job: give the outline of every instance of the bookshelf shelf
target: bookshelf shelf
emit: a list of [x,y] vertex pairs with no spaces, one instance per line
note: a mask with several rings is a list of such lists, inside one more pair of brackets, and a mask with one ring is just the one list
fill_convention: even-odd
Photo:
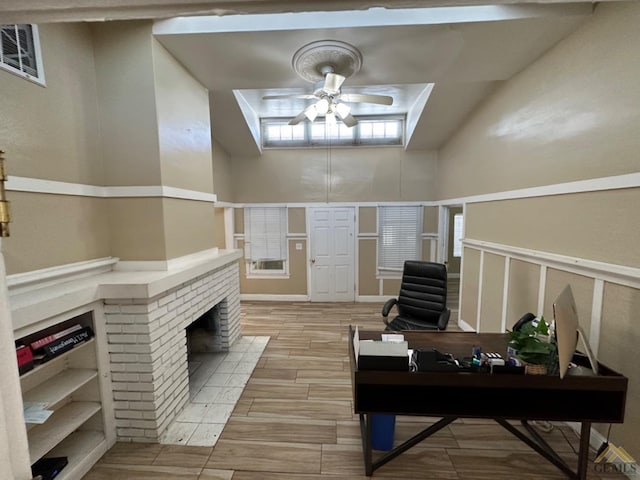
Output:
[[55,480],[68,480],[80,478],[89,471],[92,466],[96,463],[107,449],[105,437],[103,433],[98,431],[76,431],[66,438],[47,455],[50,457],[67,457],[69,463],[60,473]]
[[60,402],[90,381],[97,377],[97,371],[89,369],[67,369],[53,377],[48,381],[39,385],[30,391],[23,395],[23,402],[44,402],[51,406]]
[[33,428],[28,432],[30,456],[32,463],[41,458],[88,420],[102,408],[99,402],[71,402],[52,414],[46,422]]
[[113,402],[110,396],[111,389],[108,371],[108,355],[102,322],[95,320],[96,315],[102,315],[101,305],[94,305],[79,310],[77,315],[64,318],[54,324],[49,324],[45,330],[30,332],[27,336],[19,338],[20,343],[28,345],[35,340],[54,334],[76,324],[89,328],[96,333],[94,337],[74,345],[71,349],[37,366],[20,376],[23,404],[46,403],[46,409],[54,411],[43,424],[26,423],[31,465],[44,457],[66,457],[68,463],[55,478],[62,480],[80,480],[100,458],[115,442],[115,422],[113,416]]

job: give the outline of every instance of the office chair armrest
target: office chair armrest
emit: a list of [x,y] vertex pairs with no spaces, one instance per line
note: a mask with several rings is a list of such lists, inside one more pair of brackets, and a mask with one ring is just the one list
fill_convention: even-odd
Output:
[[445,330],[447,326],[450,316],[450,310],[449,308],[445,308],[441,313],[438,322],[438,330]]
[[389,314],[392,307],[397,304],[398,300],[395,298],[390,298],[383,306],[382,311],[382,315],[386,320],[386,318]]

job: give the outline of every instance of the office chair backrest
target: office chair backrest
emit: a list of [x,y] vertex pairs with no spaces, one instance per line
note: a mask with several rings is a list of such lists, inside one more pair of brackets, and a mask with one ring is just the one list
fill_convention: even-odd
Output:
[[447,283],[447,273],[445,265],[438,263],[419,261],[405,261],[400,292],[397,306],[400,316],[406,315],[416,318],[433,318],[436,322],[439,315],[446,307]]

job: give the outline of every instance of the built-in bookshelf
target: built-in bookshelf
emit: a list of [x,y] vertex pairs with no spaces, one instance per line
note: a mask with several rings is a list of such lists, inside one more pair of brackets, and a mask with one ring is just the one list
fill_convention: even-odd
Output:
[[96,333],[92,338],[74,345],[71,349],[46,360],[20,376],[23,402],[25,406],[37,406],[54,412],[42,423],[26,423],[31,465],[42,458],[57,457],[67,457],[68,463],[55,479],[60,480],[79,480],[113,444],[115,439],[112,402],[110,392],[108,366],[105,349],[100,349],[100,325],[95,320],[95,310],[88,310],[64,320],[64,316],[34,325],[24,331],[25,335],[15,338],[18,342],[28,345],[35,340],[78,324]]

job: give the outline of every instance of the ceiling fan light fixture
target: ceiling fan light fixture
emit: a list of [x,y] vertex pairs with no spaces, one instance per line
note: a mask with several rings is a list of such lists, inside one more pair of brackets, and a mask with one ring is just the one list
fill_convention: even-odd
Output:
[[333,126],[337,124],[337,122],[335,114],[331,111],[330,111],[326,113],[325,118],[325,119],[327,126]]
[[337,103],[333,104],[332,109],[334,111],[338,114],[340,118],[343,118],[349,115],[351,111],[351,108],[347,105],[343,103]]
[[318,112],[315,104],[313,104],[306,108],[303,113],[309,121],[313,122],[316,118],[318,114]]
[[315,105],[315,108],[318,114],[324,115],[331,111],[330,110],[331,105],[329,101],[325,98],[320,99]]

